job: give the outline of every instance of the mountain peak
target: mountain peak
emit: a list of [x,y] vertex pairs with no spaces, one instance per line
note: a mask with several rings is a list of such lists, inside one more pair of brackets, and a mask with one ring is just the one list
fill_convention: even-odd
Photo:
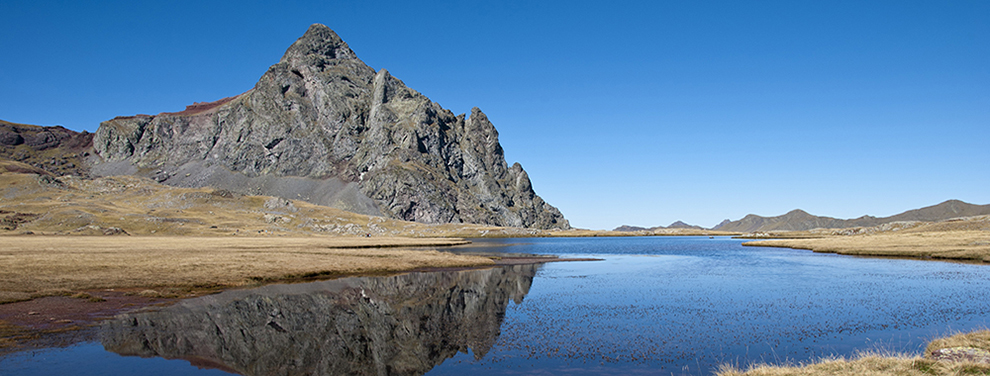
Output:
[[[501,226],[543,228],[570,228],[565,217],[533,192],[531,181],[521,166],[508,167],[495,127],[479,109],[473,108],[469,120],[448,110],[407,86],[384,69],[376,70],[363,63],[335,32],[322,24],[314,24],[286,50],[281,62],[271,65],[248,93],[223,103],[195,105],[183,113],[110,120],[101,124],[93,141],[98,156],[163,183],[180,186],[211,186],[251,195],[265,194],[326,205],[353,212],[426,223],[480,223]],[[101,163],[95,174],[116,174],[114,164]],[[185,116],[211,114],[215,116]]]
[[732,222],[730,219],[724,219],[724,220],[715,226],[710,229],[715,230],[716,230]]
[[349,47],[333,30],[326,26],[318,23],[310,26],[308,30],[287,49],[282,59],[283,62],[288,62],[308,56],[313,55],[320,57],[332,59],[357,59],[356,55]]
[[692,228],[703,229],[699,226],[691,225],[679,220],[670,224],[670,225],[666,227],[670,229],[681,228],[688,228],[688,229]]

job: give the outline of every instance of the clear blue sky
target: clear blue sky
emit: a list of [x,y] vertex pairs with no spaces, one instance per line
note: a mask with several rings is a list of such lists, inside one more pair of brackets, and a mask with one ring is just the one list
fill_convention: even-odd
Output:
[[121,115],[180,110],[195,101],[209,101],[245,92],[313,22],[332,27],[366,63],[377,69],[384,68],[413,88],[458,114],[478,105],[496,125],[508,162],[523,163],[538,194],[557,207],[578,227],[600,229],[626,224],[653,226],[680,220],[705,227],[749,214],[779,215],[797,207],[818,215],[848,218],[866,214],[885,216],[955,198],[978,204],[990,204],[990,1],[460,1],[168,2],[0,1],[0,120],[94,131],[102,121]]

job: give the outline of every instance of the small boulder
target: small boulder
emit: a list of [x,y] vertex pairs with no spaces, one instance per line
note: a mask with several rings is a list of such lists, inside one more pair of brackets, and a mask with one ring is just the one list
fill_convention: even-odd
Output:
[[265,209],[278,210],[285,210],[291,212],[296,212],[298,209],[294,206],[292,202],[286,199],[278,197],[272,197],[266,201],[264,205]]
[[990,351],[985,350],[973,347],[955,347],[951,348],[944,348],[933,351],[930,355],[931,359],[952,362],[969,362],[985,364],[990,364]]

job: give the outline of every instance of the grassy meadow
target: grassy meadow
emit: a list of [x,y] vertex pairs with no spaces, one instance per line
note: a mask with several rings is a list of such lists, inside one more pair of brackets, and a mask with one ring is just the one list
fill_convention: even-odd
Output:
[[26,236],[3,238],[4,246],[0,253],[0,303],[16,301],[51,295],[70,295],[88,290],[105,289],[139,288],[152,290],[209,289],[250,285],[273,281],[324,276],[387,273],[429,267],[460,267],[493,265],[493,260],[483,257],[459,255],[433,250],[396,248],[458,245],[466,243],[460,239],[369,238],[359,237],[242,238],[232,237],[85,237]]

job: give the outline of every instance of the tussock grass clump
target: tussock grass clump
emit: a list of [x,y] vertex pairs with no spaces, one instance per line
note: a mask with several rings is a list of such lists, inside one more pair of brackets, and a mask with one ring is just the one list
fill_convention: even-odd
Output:
[[923,356],[907,354],[887,353],[879,351],[863,352],[850,358],[836,357],[825,358],[809,364],[785,365],[754,364],[745,370],[732,366],[722,366],[717,373],[718,376],[934,376],[990,375],[990,363],[932,359],[931,354],[936,350],[948,348],[971,348],[990,350],[990,330],[981,330],[933,340],[928,345]]
[[95,296],[85,292],[77,292],[79,293],[72,294],[70,297],[77,299],[83,299],[87,300],[91,302],[102,302],[107,300],[103,298],[98,296]]

